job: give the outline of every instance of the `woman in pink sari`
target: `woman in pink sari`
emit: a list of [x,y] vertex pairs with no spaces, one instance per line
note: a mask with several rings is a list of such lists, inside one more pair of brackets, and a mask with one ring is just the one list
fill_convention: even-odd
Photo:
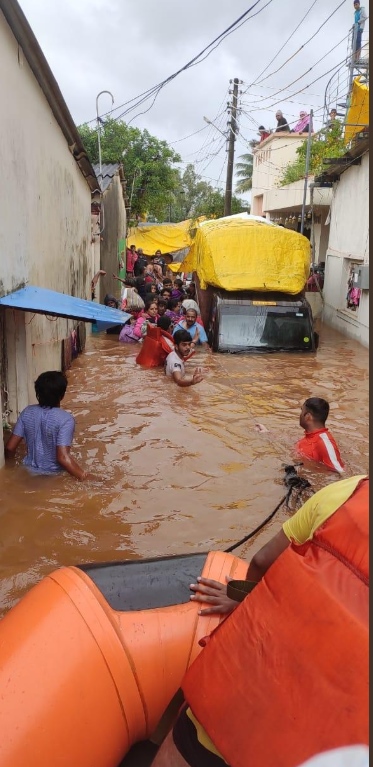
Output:
[[305,111],[300,111],[299,120],[295,126],[292,131],[294,133],[302,133],[307,132],[309,131],[309,127],[310,117]]

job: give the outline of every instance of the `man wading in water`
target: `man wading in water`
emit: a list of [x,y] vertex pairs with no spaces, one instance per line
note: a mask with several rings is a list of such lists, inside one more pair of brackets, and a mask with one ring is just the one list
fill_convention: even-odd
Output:
[[203,377],[200,368],[196,368],[192,377],[186,377],[184,362],[190,355],[192,347],[191,348],[192,341],[190,333],[186,330],[182,329],[173,334],[175,349],[167,356],[165,364],[165,372],[168,377],[171,377],[178,386],[183,387],[191,386],[202,381]]
[[48,371],[41,374],[35,382],[35,391],[38,404],[26,407],[21,413],[5,448],[6,457],[13,457],[20,442],[24,439],[27,447],[27,454],[23,461],[24,466],[33,474],[42,474],[51,475],[59,473],[64,469],[74,477],[80,480],[84,480],[92,476],[84,471],[70,454],[70,449],[73,439],[75,427],[75,419],[71,414],[60,408],[60,404],[65,394],[67,387],[67,378],[61,371]]

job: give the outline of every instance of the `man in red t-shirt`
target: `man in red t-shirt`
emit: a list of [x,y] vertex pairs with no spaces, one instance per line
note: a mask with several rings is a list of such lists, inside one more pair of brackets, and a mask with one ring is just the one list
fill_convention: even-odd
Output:
[[327,401],[321,398],[313,397],[306,400],[302,407],[299,421],[300,425],[305,431],[304,437],[297,443],[296,448],[298,452],[302,456],[322,464],[326,466],[333,471],[340,473],[344,473],[344,465],[341,459],[339,449],[333,437],[325,425],[329,412],[329,405]]

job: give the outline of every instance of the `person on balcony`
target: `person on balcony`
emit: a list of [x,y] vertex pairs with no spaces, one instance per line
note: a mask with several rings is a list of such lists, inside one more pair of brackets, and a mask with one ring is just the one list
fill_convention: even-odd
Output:
[[355,26],[354,35],[355,45],[354,52],[355,56],[354,57],[355,61],[359,60],[361,54],[362,40],[362,35],[367,17],[367,15],[364,7],[361,6],[359,0],[354,0],[354,18]]
[[299,120],[295,126],[292,131],[294,133],[302,133],[309,132],[310,116],[304,111],[300,111],[299,117],[300,119]]
[[262,143],[266,138],[270,136],[270,131],[266,129],[263,125],[260,125],[258,131],[258,132],[260,136],[260,142],[258,143]]
[[277,110],[276,114],[277,126],[275,130],[275,132],[290,132],[290,128],[288,123],[281,110]]

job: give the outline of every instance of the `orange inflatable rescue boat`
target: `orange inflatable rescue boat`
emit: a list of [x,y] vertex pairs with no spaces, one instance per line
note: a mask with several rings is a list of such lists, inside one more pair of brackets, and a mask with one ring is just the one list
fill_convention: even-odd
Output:
[[190,601],[189,585],[199,574],[224,582],[226,573],[239,580],[246,576],[248,564],[228,553],[213,552],[145,560],[62,568],[50,574],[34,587],[0,622],[0,767],[117,767],[134,743],[151,737],[169,703],[180,686],[186,671],[202,649],[198,642],[218,626],[219,616],[199,617],[198,604]]
[[199,723],[230,767],[246,767],[251,760],[259,767],[297,767],[315,753],[344,745],[368,742],[368,604],[369,582],[368,551],[368,483],[364,478],[348,500],[301,546],[290,545],[274,562],[250,596],[223,623],[217,615],[198,616],[198,603],[191,601],[189,586],[199,574],[224,583],[226,574],[239,581],[247,576],[248,563],[228,553],[214,552],[144,560],[61,568],[43,579],[0,621],[0,767],[117,767],[133,745],[159,733],[165,721],[164,712],[180,687]]

